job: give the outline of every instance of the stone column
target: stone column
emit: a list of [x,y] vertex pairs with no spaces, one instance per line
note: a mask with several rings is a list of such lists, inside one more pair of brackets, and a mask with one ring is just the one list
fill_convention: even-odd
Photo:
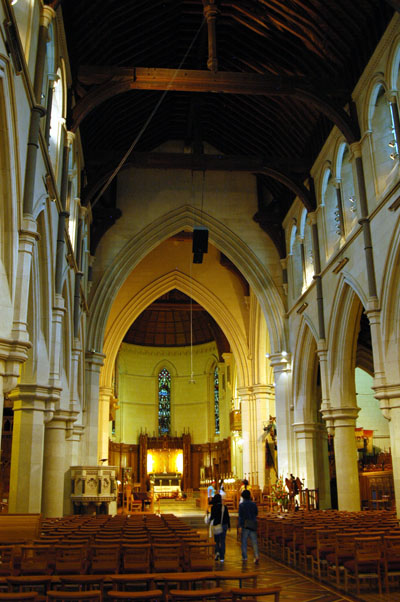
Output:
[[61,349],[63,337],[62,334],[62,328],[63,318],[66,311],[63,297],[59,294],[55,294],[54,304],[52,310],[52,323],[51,342],[50,365],[49,382],[55,386],[59,386],[60,382],[60,373]]
[[355,407],[344,407],[340,408],[331,408],[329,411],[330,419],[334,427],[334,437],[335,459],[338,499],[339,510],[354,511],[360,511],[360,495],[358,465],[358,458],[355,434],[355,427],[359,408]]
[[328,452],[327,433],[324,425],[316,423],[295,423],[293,427],[296,435],[297,445],[298,475],[308,489],[318,489],[320,504],[321,509],[331,508],[330,486]]
[[341,185],[341,181],[339,178],[335,178],[334,182],[334,186],[336,191],[337,207],[337,214],[338,220],[334,220],[338,223],[339,230],[339,234],[342,238],[345,234],[345,226],[343,210],[343,203]]
[[299,478],[305,482],[305,486],[310,489],[314,489],[318,488],[318,478],[316,462],[316,437],[317,425],[314,423],[293,423],[293,429],[296,437],[297,459],[297,469]]
[[238,388],[238,394],[240,399],[241,405],[242,433],[242,438],[243,442],[242,446],[243,450],[243,476],[245,476],[250,480],[248,476],[253,470],[255,465],[254,448],[254,441],[253,443],[251,428],[252,416],[254,412],[254,400],[250,386],[242,388]]
[[22,227],[19,232],[19,241],[17,271],[15,290],[14,316],[13,317],[12,338],[18,341],[28,342],[29,336],[27,329],[27,310],[29,299],[29,294],[31,271],[31,265],[33,250],[35,244],[39,237],[37,230],[36,221],[30,216],[25,216],[22,221]]
[[263,424],[268,422],[269,417],[273,412],[269,402],[271,401],[270,392],[270,386],[258,384],[253,386],[253,394],[255,398],[255,420],[253,425],[255,446],[255,461],[256,483],[262,490],[265,484],[265,458],[266,454],[265,449],[265,444],[263,428]]
[[44,422],[47,414],[53,410],[55,401],[59,398],[59,392],[51,388],[38,385],[20,384],[9,396],[14,403],[14,421],[11,460],[9,509],[10,513],[36,513],[41,512],[44,439]]
[[372,387],[375,391],[375,396],[380,402],[380,406],[384,416],[388,419],[389,423],[390,442],[391,450],[393,473],[394,489],[396,504],[396,509],[397,517],[400,517],[400,435],[400,384],[392,384],[379,387]]
[[327,430],[323,424],[319,424],[316,433],[316,447],[317,451],[316,462],[318,477],[319,507],[321,509],[328,509],[332,507],[330,484],[330,472],[328,446],[328,434]]
[[84,439],[82,450],[83,463],[89,465],[97,465],[98,461],[98,440],[99,418],[99,382],[100,372],[104,362],[104,354],[93,350],[86,353],[85,384],[85,395],[86,405],[83,411],[83,423],[85,428]]
[[108,459],[109,455],[109,426],[110,404],[111,400],[113,397],[113,389],[110,387],[105,387],[103,386],[99,388],[99,425],[98,448],[98,459],[96,464],[100,464],[100,460]]
[[44,458],[43,467],[43,494],[42,511],[45,517],[54,517],[63,516],[64,512],[64,503],[65,473],[70,464],[70,459],[66,451],[66,425],[69,418],[69,414],[62,411],[56,411],[50,421],[46,424],[45,433]]
[[292,421],[291,417],[293,409],[291,399],[291,381],[292,377],[291,360],[290,354],[284,351],[279,353],[271,354],[269,358],[270,364],[274,371],[276,420],[277,430],[277,443],[278,465],[277,469],[278,475],[289,476],[290,472],[290,467],[293,463],[293,441],[291,427]]
[[229,393],[226,385],[227,381],[226,376],[226,366],[225,362],[219,362],[218,365],[219,393],[219,408],[220,430],[220,438],[222,439],[226,438],[230,436],[230,428],[229,417],[231,401],[231,397]]
[[[5,339],[0,339],[0,416],[3,416],[4,400],[4,395],[14,389],[17,385],[18,379],[20,375],[20,367],[27,359],[28,350],[31,346],[29,342],[24,343]],[[0,430],[0,463],[1,461],[1,428]]]

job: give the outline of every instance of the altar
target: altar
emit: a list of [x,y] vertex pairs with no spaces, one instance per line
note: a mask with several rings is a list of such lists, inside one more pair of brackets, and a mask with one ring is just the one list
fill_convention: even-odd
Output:
[[149,475],[153,490],[155,499],[166,498],[175,498],[179,496],[181,492],[181,473],[173,472],[169,473],[165,472],[166,473],[154,473]]

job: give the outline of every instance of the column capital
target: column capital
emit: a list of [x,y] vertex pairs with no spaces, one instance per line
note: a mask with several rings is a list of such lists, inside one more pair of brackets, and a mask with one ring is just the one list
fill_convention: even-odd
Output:
[[28,351],[31,347],[31,343],[28,341],[22,341],[11,339],[4,339],[0,338],[0,374],[3,378],[3,392],[7,393],[16,387],[20,373],[20,365],[25,362],[28,356]]
[[14,411],[41,411],[48,415],[44,417],[44,420],[48,419],[54,412],[56,404],[59,403],[61,394],[61,388],[58,387],[34,384],[28,384],[20,383],[9,395],[9,399],[14,402],[13,407]]
[[314,436],[318,431],[322,430],[323,425],[313,422],[308,423],[306,422],[299,422],[297,423],[293,423],[292,426],[294,432],[298,438],[309,436]]
[[288,259],[287,257],[280,259],[280,263],[283,270],[287,269]]
[[52,21],[55,19],[56,13],[52,7],[48,5],[44,5],[42,8],[40,18],[40,26],[46,27],[48,29]]
[[77,419],[78,412],[74,411],[62,410],[57,410],[52,413],[51,419],[46,422],[46,429],[59,429],[64,430],[72,426]]
[[74,144],[75,136],[76,136],[74,132],[68,130],[66,134],[67,142],[69,146],[72,146],[73,142]]
[[275,372],[285,372],[290,371],[291,354],[284,351],[275,353],[269,354],[269,358],[270,364],[274,371]]
[[350,145],[350,149],[355,159],[363,157],[362,156],[362,152],[361,141],[358,141],[351,144]]
[[355,427],[356,420],[360,410],[361,409],[357,407],[352,406],[350,407],[331,407],[321,410],[322,415],[325,420],[329,421],[329,424],[335,428],[346,427]]
[[385,92],[385,97],[388,103],[394,104],[397,103],[397,91],[394,89],[390,89]]
[[316,225],[317,223],[317,213],[318,212],[315,211],[307,213],[307,222],[311,225]]
[[95,371],[99,372],[104,364],[105,354],[104,354],[93,349],[93,350],[86,351],[85,356],[86,363],[90,367],[91,371]]

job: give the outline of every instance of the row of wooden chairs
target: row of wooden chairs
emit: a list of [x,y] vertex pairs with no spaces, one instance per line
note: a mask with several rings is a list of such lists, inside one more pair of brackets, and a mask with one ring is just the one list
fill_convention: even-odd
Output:
[[88,546],[80,544],[44,545],[19,545],[0,546],[0,575],[54,574],[89,573],[115,573],[183,571],[197,571],[212,570],[213,564],[214,544],[203,541],[181,541],[176,539],[168,542],[141,543],[137,545],[112,543],[93,544]]
[[[257,572],[227,571],[218,571],[214,572],[186,574],[179,573],[175,574],[133,575],[83,576],[79,575],[56,578],[51,576],[43,577],[8,577],[10,592],[0,594],[0,599],[32,599],[20,594],[29,587],[39,589],[38,586],[43,586],[42,590],[34,592],[33,596],[41,595],[36,601],[55,599],[75,600],[86,599],[103,600],[125,599],[144,600],[150,599],[159,600],[219,600],[222,596],[224,600],[237,600],[241,598],[255,600],[257,596],[273,595],[275,602],[279,600],[280,587],[256,588]],[[233,580],[238,581],[240,587],[228,588],[221,587],[223,582],[229,583]],[[139,584],[147,586],[146,590],[137,591]],[[252,580],[252,587],[248,587],[243,583]],[[195,588],[195,584],[201,584],[201,589]],[[127,587],[133,588],[134,591],[127,591]],[[74,586],[74,591],[66,590]],[[109,587],[104,587],[104,580]],[[181,589],[184,584],[185,589]]]
[[[170,590],[168,598],[171,602],[199,602],[227,600],[232,600],[232,602],[237,602],[241,600],[247,600],[256,601],[258,596],[273,596],[275,602],[279,602],[281,587],[257,588],[233,588],[229,592],[218,587],[212,588],[192,590]],[[46,596],[46,602],[57,600],[63,602],[77,602],[81,601],[92,602],[102,602],[103,599],[101,590],[92,590],[84,592],[58,591],[54,591],[48,590]],[[164,598],[162,590],[156,589],[144,592],[123,592],[115,590],[111,590],[107,592],[107,600],[114,602],[121,600],[133,600],[137,602],[161,602]],[[38,595],[37,592],[24,592],[22,593],[0,593],[0,600],[11,602],[24,600],[28,602],[37,602]]]
[[395,578],[400,577],[400,531],[396,517],[387,513],[331,513],[318,515],[318,520],[309,521],[293,516],[279,517],[266,517],[261,532],[261,547],[268,553],[320,579],[332,579],[338,587],[343,585],[347,591],[353,580],[358,594],[362,581],[374,581],[380,593],[383,580],[387,592]]

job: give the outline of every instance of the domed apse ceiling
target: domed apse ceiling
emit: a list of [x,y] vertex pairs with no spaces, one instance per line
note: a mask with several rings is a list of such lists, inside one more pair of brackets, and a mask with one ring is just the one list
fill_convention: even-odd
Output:
[[173,289],[156,300],[136,319],[127,332],[124,338],[124,342],[142,346],[165,347],[173,347],[197,345],[216,341],[219,355],[230,351],[229,343],[221,329],[213,318],[201,305],[179,290]]

